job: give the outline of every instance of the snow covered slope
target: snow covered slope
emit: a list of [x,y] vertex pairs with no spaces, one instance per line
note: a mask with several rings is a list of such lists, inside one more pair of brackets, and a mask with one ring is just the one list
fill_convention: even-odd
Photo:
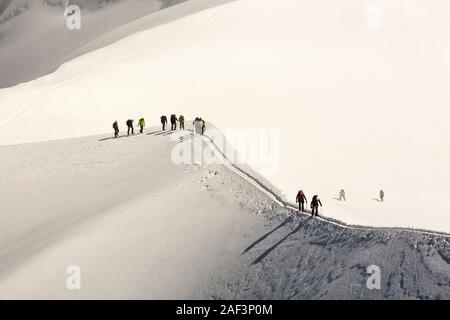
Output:
[[[145,134],[113,139],[109,135],[4,147],[0,147],[0,193],[2,197],[2,213],[0,217],[0,298],[65,299],[183,299],[211,298],[306,299],[330,298],[335,299],[427,299],[450,298],[449,238],[398,231],[361,230],[344,228],[316,219],[311,219],[279,206],[250,182],[223,165],[176,165],[171,161],[172,147],[190,145],[203,140],[187,131],[179,133],[180,137],[151,128]],[[381,267],[381,290],[366,290],[366,267],[373,264]],[[69,275],[66,271],[71,266],[79,267],[81,272],[80,290],[69,290],[66,285]]]
[[[145,134],[117,139],[101,136],[0,148],[0,187],[2,210],[0,217],[0,298],[179,298],[202,297],[202,290],[214,286],[210,279],[221,270],[230,272],[247,241],[246,234],[251,230],[260,233],[264,230],[264,218],[255,215],[239,197],[246,196],[231,191],[236,185],[230,182],[232,176],[224,167],[178,166],[171,161],[171,149],[178,142],[170,140],[170,133],[150,130]],[[66,286],[66,268],[73,265],[80,266],[82,274],[82,289],[71,291]],[[185,132],[183,136],[190,136],[190,132]]]
[[[55,73],[25,84],[0,91],[0,144],[11,144],[88,135],[110,131],[112,121],[144,115],[149,122],[155,124],[162,113],[181,113],[188,117],[201,115],[222,129],[274,128],[280,132],[279,171],[267,178],[292,201],[299,187],[309,196],[319,194],[324,204],[323,214],[350,223],[378,226],[402,226],[450,232],[450,128],[447,123],[450,94],[446,87],[450,65],[448,58],[449,3],[441,0],[429,4],[422,1],[379,1],[381,23],[373,25],[372,1],[349,0],[344,2],[283,0],[239,0],[190,15],[167,24],[134,34],[120,41],[66,63]],[[335,199],[340,188],[346,189],[349,201],[342,203]],[[386,203],[375,201],[381,188],[386,192]]]

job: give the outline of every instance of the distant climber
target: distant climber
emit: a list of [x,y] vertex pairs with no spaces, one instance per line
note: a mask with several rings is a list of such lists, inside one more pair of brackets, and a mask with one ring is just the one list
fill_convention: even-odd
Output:
[[165,130],[165,128],[168,121],[166,116],[164,115],[159,119],[161,119],[162,129],[164,132]]
[[384,197],[385,195],[383,190],[380,190],[379,195],[381,202],[384,202]]
[[322,204],[318,196],[319,195],[314,195],[311,202],[311,206],[312,212],[311,211],[312,216],[318,216],[318,210],[319,204],[322,208]]
[[346,194],[344,189],[341,189],[339,193],[339,200],[342,201],[346,201]]
[[177,124],[178,120],[175,114],[172,114],[170,118],[171,125],[171,129],[172,131],[177,129]]
[[117,139],[119,132],[119,128],[118,123],[119,122],[115,121],[112,126],[115,132],[115,136]]
[[299,210],[300,212],[304,212],[304,204],[307,203],[307,199],[303,191],[301,190],[299,191],[298,192],[296,198],[296,203],[300,204],[299,205]]
[[185,120],[183,115],[180,115],[178,119],[180,126],[180,130],[184,130],[185,129],[184,124]]
[[131,133],[134,134],[134,130],[133,125],[134,120],[132,119],[128,119],[126,122],[127,128],[128,126],[127,135],[130,135],[130,131],[131,129]]
[[138,125],[140,128],[140,132],[142,135],[145,126],[145,122],[144,118],[141,118],[140,120],[139,118]]

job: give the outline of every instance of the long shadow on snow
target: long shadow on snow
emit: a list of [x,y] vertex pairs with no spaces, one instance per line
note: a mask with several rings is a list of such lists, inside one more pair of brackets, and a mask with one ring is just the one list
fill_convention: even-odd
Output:
[[177,131],[159,131],[161,132],[156,132],[152,134],[155,136],[165,136],[170,135],[176,132]]
[[251,264],[252,265],[254,265],[260,262],[267,256],[283,242],[292,235],[294,234],[302,228],[304,224],[313,218],[314,217],[310,216],[303,221],[292,231],[279,241],[268,249],[254,260]]
[[191,134],[183,136],[179,138],[180,142],[180,143],[194,138],[194,134],[192,132]]
[[158,136],[163,135],[167,133],[167,131],[161,131],[153,134],[155,135],[153,136]]
[[113,137],[115,136],[111,137],[105,138],[98,140],[99,142],[102,141],[113,140],[122,138],[126,138],[131,137],[136,135],[138,134],[135,134],[131,135],[121,135],[117,137]]
[[241,255],[243,255],[249,251],[260,242],[267,238],[268,236],[285,225],[290,221],[291,221],[293,216],[296,215],[296,212],[295,212],[290,215],[279,225],[261,237],[255,241],[242,252]]
[[164,132],[165,131],[160,130],[159,131],[155,131],[147,133],[146,135],[155,135],[153,134],[157,135],[156,134]]

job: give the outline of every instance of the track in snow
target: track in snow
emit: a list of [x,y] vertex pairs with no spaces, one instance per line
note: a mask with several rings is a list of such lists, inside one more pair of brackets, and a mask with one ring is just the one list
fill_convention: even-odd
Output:
[[[226,155],[214,142],[211,138],[205,135],[205,139],[214,146],[221,156],[225,160],[225,164],[235,172],[235,173],[244,178],[253,185],[263,192],[279,205],[283,207],[299,213],[296,206],[282,198],[282,197],[257,178],[248,173],[243,169],[229,160]],[[347,229],[360,230],[364,230],[368,231],[372,230],[389,231],[404,231],[421,234],[428,235],[441,236],[446,238],[450,238],[450,234],[448,233],[410,228],[396,227],[376,227],[353,225],[346,224],[345,222],[339,221],[331,218],[318,216],[316,219]],[[307,216],[304,212],[300,214]]]

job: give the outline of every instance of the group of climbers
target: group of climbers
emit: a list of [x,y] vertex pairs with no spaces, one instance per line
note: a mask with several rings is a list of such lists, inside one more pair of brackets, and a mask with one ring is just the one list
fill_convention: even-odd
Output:
[[[183,115],[181,115],[178,117],[174,114],[170,115],[171,131],[177,130],[177,123],[179,123],[180,130],[184,130],[185,119]],[[311,216],[318,216],[319,206],[322,207],[322,203],[318,195],[313,195],[310,205],[311,211]],[[193,123],[195,133],[203,135],[205,130],[206,124],[204,120],[200,117],[196,117]],[[308,202],[306,196],[302,190],[297,192],[296,201],[299,205],[299,212],[305,212],[305,206]],[[127,135],[134,134],[133,119],[127,119],[126,124],[128,129],[127,131]],[[165,131],[166,127],[168,121],[166,116],[162,115],[160,118],[162,126],[162,130]],[[140,133],[142,134],[144,130],[145,124],[144,118],[140,118],[138,122],[138,127],[140,127]],[[117,121],[113,122],[114,136],[118,138],[119,132],[119,126]],[[339,190],[339,201],[346,201],[346,193],[344,189]],[[384,191],[380,189],[379,196],[379,201],[384,203]]]
[[[180,130],[184,130],[185,128],[184,123],[185,125],[185,119],[183,115],[181,115],[177,118],[178,117],[174,114],[170,115],[171,131],[177,130],[177,123],[179,123],[179,126]],[[160,118],[160,119],[162,126],[162,130],[164,131],[166,130],[166,126],[168,122],[167,116],[163,115]]]
[[[177,129],[177,123],[179,123],[179,127],[181,131],[185,129],[185,119],[183,115],[181,115],[177,118],[175,114],[170,115],[171,130],[173,131]],[[206,127],[206,123],[205,122],[202,118],[198,117],[197,116],[193,122],[193,124],[195,133],[197,133],[203,135]],[[161,118],[162,130],[164,131],[166,127],[167,122],[168,122],[167,118],[164,114]]]
[[[312,199],[310,204],[311,210],[311,215],[314,216],[318,216],[318,210],[319,204],[322,208],[322,204],[321,201],[318,196],[319,195],[314,195]],[[296,201],[299,205],[299,210],[300,212],[304,212],[304,205],[308,202],[303,190],[300,190],[297,194]]]
[[[134,124],[134,119],[129,119],[126,121],[127,131],[127,135],[133,134],[134,134],[134,127],[133,122]],[[143,133],[145,125],[145,120],[146,119],[143,118],[139,119],[137,126],[138,127],[140,128],[140,133]],[[117,121],[115,121],[112,126],[114,130],[114,136],[117,138],[119,135],[120,129],[119,131],[119,126]]]
[[[311,213],[312,216],[318,216],[318,215],[319,204],[321,208],[323,206],[322,205],[321,201],[318,196],[319,195],[314,195],[310,203]],[[304,208],[305,202],[307,205],[307,199],[303,191],[304,190],[299,190],[296,197],[296,201],[299,205],[299,212],[304,212],[305,210],[305,206]],[[342,201],[346,201],[346,193],[344,189],[339,190],[339,200]],[[380,189],[379,196],[379,201],[384,202],[384,191]]]
[[[181,115],[178,117],[174,114],[170,115],[171,131],[177,130],[177,126],[178,122],[180,131],[185,129],[185,119],[183,115]],[[195,118],[194,122],[194,126],[195,132],[203,135],[205,128],[205,121],[201,118]],[[127,135],[134,134],[134,120],[129,118],[126,122],[127,130]],[[140,129],[139,133],[144,133],[145,122],[144,118],[140,118],[137,125]],[[117,121],[113,122],[114,136],[117,138],[119,135],[119,125]],[[164,114],[160,119],[162,126],[162,130],[165,131],[168,120]]]
[[[346,193],[344,189],[341,189],[339,192],[339,198],[337,198],[341,201],[346,201]],[[385,191],[381,190],[379,191],[379,200],[380,202],[384,202],[384,192]],[[374,199],[377,200],[378,200],[378,199]]]
[[[180,115],[178,118],[175,114],[171,114],[170,119],[171,127],[171,131],[177,130],[177,123],[179,123],[180,130],[184,130],[185,119],[183,115]],[[318,195],[314,195],[311,200],[310,207],[312,216],[318,216],[319,206],[322,207],[322,203]],[[196,117],[193,123],[195,133],[203,135],[205,130],[206,124],[204,120],[200,117]],[[305,206],[308,202],[303,190],[299,190],[296,197],[296,201],[299,205],[299,212],[305,212]],[[134,134],[133,118],[126,121],[127,129],[127,135]],[[340,189],[338,196],[339,201],[346,201],[346,193],[344,189]],[[168,121],[166,116],[162,115],[160,119],[162,126],[162,130],[165,131]],[[144,118],[140,118],[138,122],[138,127],[140,127],[140,133],[142,134],[144,130],[145,124]],[[117,121],[113,122],[114,136],[117,138],[119,134],[119,126]],[[379,196],[379,201],[384,203],[384,191],[380,189]]]

